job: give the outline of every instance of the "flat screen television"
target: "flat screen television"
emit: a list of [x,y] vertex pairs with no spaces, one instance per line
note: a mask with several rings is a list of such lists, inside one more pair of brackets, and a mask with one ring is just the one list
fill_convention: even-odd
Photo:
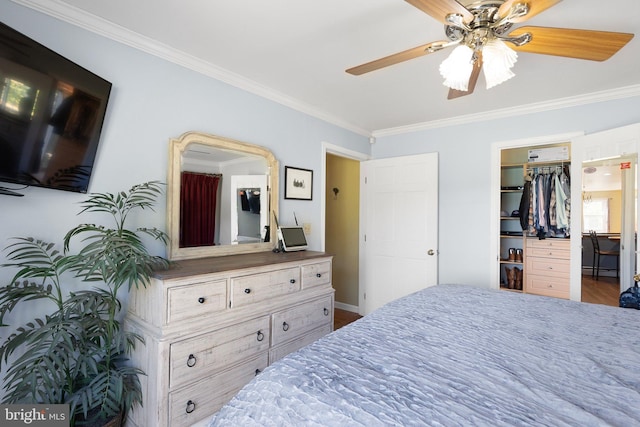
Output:
[[[87,193],[111,88],[111,83],[5,24],[0,22],[0,181],[28,186],[36,186],[83,193]],[[12,194],[0,182],[0,189],[5,194]]]

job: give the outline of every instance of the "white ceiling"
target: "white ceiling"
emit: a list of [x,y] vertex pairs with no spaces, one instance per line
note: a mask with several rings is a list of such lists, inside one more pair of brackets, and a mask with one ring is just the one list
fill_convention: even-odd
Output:
[[13,0],[178,62],[185,63],[222,80],[363,134],[381,135],[443,123],[477,119],[489,113],[494,117],[572,105],[603,99],[640,94],[640,1],[565,0],[526,22],[530,25],[626,32],[637,34],[628,45],[605,63],[525,53],[521,53],[514,69],[517,77],[486,91],[482,75],[474,94],[454,100],[446,100],[448,90],[443,84],[437,68],[450,50],[435,53],[357,77],[344,73],[347,68],[432,41],[445,40],[443,25],[404,0],[120,0],[98,1],[75,0]]

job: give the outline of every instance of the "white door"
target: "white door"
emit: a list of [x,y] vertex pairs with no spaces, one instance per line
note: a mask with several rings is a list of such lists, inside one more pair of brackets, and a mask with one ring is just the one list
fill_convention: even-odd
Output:
[[360,302],[361,314],[367,314],[388,302],[437,283],[438,273],[438,153],[423,154],[361,162],[362,220],[363,227],[362,246],[362,273]]

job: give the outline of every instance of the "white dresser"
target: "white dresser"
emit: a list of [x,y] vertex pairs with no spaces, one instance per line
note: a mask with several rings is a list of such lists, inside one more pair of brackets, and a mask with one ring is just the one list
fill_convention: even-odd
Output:
[[334,291],[331,285],[332,258],[324,253],[304,251],[291,253],[276,253],[268,252],[178,261],[170,270],[158,272],[154,280],[146,289],[132,290],[125,327],[145,338],[145,345],[139,344],[131,358],[133,364],[147,374],[140,377],[143,388],[144,407],[138,407],[129,415],[128,424],[140,427],[189,426],[210,416],[233,397],[238,390],[267,366],[285,355],[314,341],[333,330]]

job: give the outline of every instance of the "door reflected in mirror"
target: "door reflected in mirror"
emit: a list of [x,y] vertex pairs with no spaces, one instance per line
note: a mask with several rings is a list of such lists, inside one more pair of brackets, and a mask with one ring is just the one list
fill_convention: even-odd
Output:
[[230,208],[231,212],[231,244],[243,244],[263,242],[269,237],[265,235],[268,225],[267,179],[267,175],[235,175],[231,177],[231,188],[234,198]]
[[277,215],[278,163],[270,151],[263,147],[206,134],[191,132],[171,141],[168,184],[168,228],[171,239],[169,257],[173,260],[264,251],[273,249],[275,239],[271,236],[269,224],[273,215]]

